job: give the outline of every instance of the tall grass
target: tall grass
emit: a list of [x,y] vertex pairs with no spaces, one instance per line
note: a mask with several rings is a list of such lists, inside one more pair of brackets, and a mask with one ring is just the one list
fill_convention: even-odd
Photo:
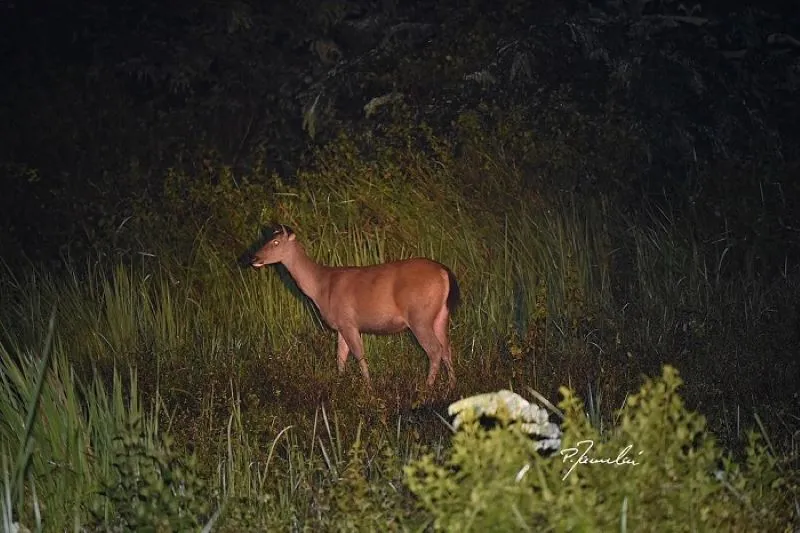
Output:
[[[0,414],[4,423],[0,425],[0,524],[5,532],[26,526],[45,531],[96,529],[178,528],[221,525],[222,531],[237,531],[243,528],[329,528],[335,519],[322,511],[337,501],[353,498],[342,479],[348,469],[380,470],[387,480],[400,476],[400,464],[415,457],[414,447],[401,437],[399,420],[394,440],[374,433],[372,443],[387,451],[390,461],[371,455],[362,457],[353,455],[336,416],[330,417],[324,407],[318,410],[311,436],[300,435],[289,425],[270,438],[251,434],[241,411],[242,400],[232,387],[229,403],[230,412],[222,439],[218,441],[216,465],[204,482],[194,458],[174,449],[163,420],[170,420],[158,392],[146,403],[138,391],[138,376],[133,369],[125,381],[115,367],[107,384],[99,372],[85,385],[75,374],[64,353],[52,346],[53,320],[42,353],[2,351],[0,361]],[[376,507],[369,516],[379,522],[389,510]],[[334,494],[319,493],[320,487],[329,487]],[[385,505],[388,496],[379,491],[377,495]],[[394,515],[404,514],[398,507]]]
[[[603,203],[570,198],[546,208],[526,197],[508,202],[504,213],[487,212],[455,187],[448,172],[416,162],[416,174],[350,160],[343,169],[331,162],[324,184],[279,195],[274,205],[264,206],[263,217],[292,225],[311,256],[324,265],[363,265],[422,254],[440,261],[457,273],[464,303],[453,317],[452,334],[459,374],[467,390],[509,385],[509,376],[525,376],[524,384],[554,392],[561,381],[621,380],[611,369],[623,366],[622,383],[632,383],[640,373],[656,371],[662,362],[681,363],[676,354],[699,371],[709,339],[728,350],[742,332],[757,329],[776,305],[786,306],[778,287],[793,287],[792,271],[775,285],[726,269],[726,251],[694,241],[691,233],[660,213],[644,223],[627,220]],[[270,382],[293,385],[310,376],[316,383],[334,382],[334,340],[321,326],[320,318],[283,269],[242,270],[200,236],[188,262],[164,254],[140,258],[135,264],[75,267],[59,278],[33,271],[22,279],[5,276],[0,287],[3,295],[2,324],[13,324],[13,340],[26,347],[45,326],[47,309],[57,302],[60,316],[56,342],[77,364],[135,362],[154,367],[148,379],[163,365],[209,371],[224,367],[238,377],[258,363]],[[367,358],[379,378],[394,384],[399,376],[423,376],[426,360],[410,336],[366,337]]]
[[[448,265],[459,279],[463,303],[452,319],[452,338],[460,386],[448,396],[443,391],[421,410],[416,401],[428,361],[411,336],[365,337],[365,347],[378,393],[367,395],[353,364],[343,380],[335,374],[335,337],[321,327],[320,319],[281,267],[250,271],[236,267],[233,253],[224,253],[204,233],[196,238],[190,258],[155,252],[124,263],[71,265],[58,276],[32,268],[24,275],[0,275],[0,394],[3,520],[37,524],[56,530],[67,524],[134,522],[142,508],[125,504],[109,484],[133,467],[150,471],[156,487],[175,477],[192,491],[155,500],[156,510],[180,509],[176,521],[191,517],[193,525],[244,524],[293,529],[328,527],[349,515],[374,524],[401,516],[413,523],[421,519],[400,480],[401,465],[417,454],[419,445],[440,446],[444,428],[430,412],[452,397],[502,388],[537,389],[553,400],[561,383],[590,390],[589,416],[596,427],[612,427],[612,409],[622,405],[643,374],[654,374],[667,361],[682,370],[690,403],[710,410],[712,428],[730,427],[728,414],[771,403],[796,370],[791,326],[796,317],[797,273],[788,267],[780,279],[760,280],[751,269],[736,271],[729,266],[727,249],[695,240],[692,231],[655,210],[647,220],[629,220],[603,202],[569,196],[547,203],[515,186],[503,193],[503,182],[466,177],[463,189],[453,177],[462,168],[453,161],[430,162],[418,157],[381,164],[365,162],[346,151],[329,154],[315,175],[302,175],[301,186],[283,190],[262,208],[262,219],[292,225],[312,258],[327,265],[365,265],[422,254]],[[150,491],[152,486],[134,476],[126,491]],[[197,465],[182,456],[180,446],[193,444]],[[35,424],[24,422],[37,404]],[[168,433],[176,437],[178,447],[162,437]],[[489,193],[503,200],[480,199]],[[49,323],[55,306],[55,329]]]
[[[98,377],[83,386],[61,350],[53,345],[54,322],[50,322],[42,351],[20,350],[0,346],[0,411],[4,422],[0,427],[0,448],[6,468],[11,463],[14,475],[5,478],[3,490],[13,496],[6,499],[5,515],[17,521],[42,527],[41,507],[46,509],[45,525],[81,523],[84,506],[100,488],[99,481],[110,472],[112,460],[110,443],[126,420],[143,416],[136,389],[136,375],[132,372],[129,390],[124,393],[121,376],[114,372],[110,394]],[[157,427],[147,424],[148,431],[157,433]]]

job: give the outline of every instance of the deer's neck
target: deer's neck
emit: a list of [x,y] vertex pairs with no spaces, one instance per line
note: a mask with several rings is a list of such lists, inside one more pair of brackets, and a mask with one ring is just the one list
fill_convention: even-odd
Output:
[[303,247],[298,244],[295,253],[288,259],[282,262],[302,292],[316,303],[327,287],[328,273],[326,267],[315,262],[308,256]]

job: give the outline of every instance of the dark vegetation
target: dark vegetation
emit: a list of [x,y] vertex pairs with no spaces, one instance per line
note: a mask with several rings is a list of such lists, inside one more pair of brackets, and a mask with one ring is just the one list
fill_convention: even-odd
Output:
[[[800,429],[800,208],[800,19],[782,4],[642,2],[348,2],[87,2],[0,2],[0,180],[0,250],[6,269],[0,280],[1,414],[0,456],[17,459],[13,496],[23,521],[33,525],[37,498],[47,501],[48,529],[77,521],[90,527],[177,530],[206,524],[224,500],[218,524],[228,528],[400,530],[430,523],[455,530],[479,526],[430,494],[448,494],[465,507],[472,498],[430,481],[454,469],[464,473],[460,487],[472,487],[466,449],[505,450],[513,436],[462,436],[448,457],[448,431],[435,415],[460,396],[502,388],[535,389],[555,403],[564,384],[586,398],[584,410],[569,403],[574,437],[593,431],[615,444],[622,434],[701,469],[724,461],[722,448],[744,463],[740,478],[707,475],[686,494],[714,495],[732,486],[740,497],[698,511],[681,499],[676,508],[724,518],[695,528],[797,527],[797,433]],[[459,388],[422,392],[425,357],[407,336],[365,339],[377,394],[366,395],[353,362],[343,379],[335,375],[335,341],[280,268],[257,273],[237,267],[237,260],[272,220],[292,225],[312,256],[327,264],[366,264],[415,255],[431,256],[454,269],[465,297],[452,326]],[[671,403],[641,409],[675,424],[624,426],[619,410],[647,376],[659,376],[665,363],[679,368],[687,408],[705,414],[708,427]],[[618,494],[603,469],[555,498],[563,512],[589,494],[647,499],[662,489],[646,475],[681,481],[686,471],[641,469]],[[598,504],[595,512],[560,524],[534,510],[516,527],[591,530],[618,526],[619,508]],[[40,403],[43,419],[29,441],[17,436],[34,393],[42,346],[52,347],[51,369]],[[673,517],[645,525],[652,508],[632,504],[631,529],[680,530],[690,523]],[[532,485],[518,489],[516,504],[545,489]],[[679,447],[651,438],[675,429]],[[70,476],[52,476],[51,464],[69,464]],[[674,380],[655,390],[672,399]],[[558,473],[543,462],[540,481]],[[27,457],[19,443],[35,442]],[[758,522],[765,512],[778,522]],[[746,430],[758,429],[761,445]],[[74,435],[58,444],[53,435]]]

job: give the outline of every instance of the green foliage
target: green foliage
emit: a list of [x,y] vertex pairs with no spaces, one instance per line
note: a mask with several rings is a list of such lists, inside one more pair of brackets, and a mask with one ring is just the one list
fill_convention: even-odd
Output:
[[[425,359],[409,337],[365,338],[378,397],[367,400],[354,379],[335,376],[334,341],[280,270],[236,271],[232,263],[268,221],[291,223],[312,256],[327,264],[370,264],[413,255],[431,256],[453,268],[465,298],[452,323],[460,393],[530,385],[554,395],[559,383],[588,384],[598,400],[586,408],[565,391],[566,426],[574,444],[592,438],[592,454],[614,456],[630,442],[645,455],[637,466],[580,465],[562,482],[565,462],[533,456],[515,431],[460,432],[445,468],[429,456],[412,468],[419,498],[440,528],[576,529],[673,528],[756,530],[776,527],[796,487],[778,456],[752,435],[740,464],[720,452],[703,421],[682,407],[672,374],[650,383],[625,407],[611,433],[595,430],[643,372],[650,375],[665,359],[680,364],[692,405],[703,405],[715,430],[728,425],[726,445],[738,437],[738,409],[779,403],[797,369],[798,282],[791,258],[798,188],[791,186],[797,146],[790,128],[797,101],[779,102],[798,80],[785,78],[793,56],[763,47],[768,16],[755,12],[695,26],[673,17],[675,1],[649,5],[657,15],[641,20],[633,2],[567,14],[561,4],[508,1],[501,10],[483,0],[408,7],[391,1],[383,13],[348,0],[306,2],[207,2],[61,12],[74,38],[61,58],[56,34],[19,32],[36,45],[15,58],[18,83],[0,88],[0,152],[0,170],[9,185],[1,203],[2,244],[50,261],[62,254],[80,258],[55,274],[21,262],[22,277],[0,274],[0,449],[4,523],[19,522],[61,531],[73,525],[196,529],[219,502],[221,530],[338,530],[426,527],[402,481],[401,466],[417,452],[384,436],[387,417],[413,412],[402,431],[430,445],[442,431],[438,419],[414,410]],[[322,73],[308,42],[376,21],[377,25],[343,45],[346,61]],[[322,400],[342,415],[342,426],[321,438],[310,420]],[[55,303],[58,311],[51,365],[41,364],[41,337]],[[316,153],[301,130],[302,108],[323,93],[314,124]],[[390,89],[399,98],[363,120],[362,104]],[[397,26],[424,36],[425,45],[413,50],[415,36],[382,33]],[[742,48],[755,52],[729,62],[720,52]],[[139,369],[124,384],[116,368],[130,363]],[[183,456],[187,441],[198,446],[198,465]],[[175,445],[158,426],[168,411]],[[417,20],[444,20],[433,33]],[[157,406],[146,411],[141,395]]]
[[101,493],[106,502],[96,502],[95,515],[105,524],[127,530],[146,531],[183,531],[196,528],[209,518],[210,504],[204,481],[197,474],[195,456],[186,458],[173,448],[172,439],[165,435],[155,436],[144,431],[141,419],[131,419],[113,440],[112,459],[113,472],[103,483]]
[[[547,159],[538,134],[527,130],[523,114],[497,115],[481,110],[461,114],[459,144],[433,134],[429,126],[409,127],[397,122],[382,139],[371,135],[342,136],[315,154],[314,165],[299,173],[295,181],[281,179],[256,164],[251,174],[241,175],[219,165],[219,157],[209,154],[196,175],[175,169],[167,173],[163,204],[137,203],[137,216],[125,228],[138,228],[151,244],[143,256],[119,269],[108,265],[70,270],[66,282],[34,271],[20,280],[5,281],[4,310],[16,332],[33,332],[45,320],[42,308],[61,300],[60,336],[81,363],[111,356],[154,363],[150,375],[167,360],[176,366],[189,360],[199,371],[196,384],[213,377],[224,388],[228,371],[239,379],[245,369],[264,368],[263,394],[288,402],[310,397],[297,385],[309,376],[332,385],[330,364],[333,342],[291,282],[275,268],[256,272],[233,270],[233,262],[262,224],[278,221],[292,225],[309,253],[323,264],[363,265],[417,255],[428,256],[449,265],[459,279],[465,303],[454,316],[453,339],[464,387],[506,386],[509,379],[555,392],[559,382],[597,383],[609,405],[618,405],[630,383],[642,372],[651,372],[666,353],[681,353],[685,373],[715,377],[691,386],[693,392],[725,380],[744,364],[753,376],[777,374],[777,366],[760,357],[720,358],[719,353],[774,346],[774,356],[784,357],[791,338],[796,283],[791,274],[773,286],[747,273],[733,277],[728,248],[698,240],[693,231],[664,211],[645,219],[621,214],[604,195],[595,200],[540,191],[525,181],[536,178],[524,170]],[[366,337],[370,363],[388,380],[421,374],[424,358],[406,337]]]
[[270,198],[268,191],[260,184],[253,182],[246,176],[236,176],[230,167],[217,166],[218,157],[214,154],[208,154],[203,157],[203,165],[197,175],[174,169],[169,170],[164,177],[163,194],[157,203],[144,198],[134,206],[135,220],[131,223],[138,228],[138,233],[159,232],[160,238],[151,240],[148,244],[155,245],[157,251],[166,246],[177,247],[185,256],[189,256],[197,245],[197,238],[200,233],[217,253],[226,253],[234,258],[248,244],[244,239],[255,232],[258,222],[258,207]]
[[[0,427],[0,455],[7,475],[0,476],[0,493],[14,495],[4,500],[3,513],[25,524],[42,524],[42,512],[48,531],[73,522],[77,525],[94,521],[100,524],[170,531],[197,524],[207,512],[208,498],[196,473],[193,459],[184,460],[173,450],[169,437],[160,435],[156,413],[143,411],[135,372],[131,373],[129,384],[124,384],[115,368],[110,375],[110,387],[97,372],[85,386],[78,380],[59,343],[50,343],[54,335],[51,321],[50,337],[45,344],[45,357],[40,360],[23,351],[12,353],[0,347],[0,411],[4,423]],[[87,509],[94,513],[93,519],[86,515]]]
[[[367,404],[349,383],[335,380],[332,339],[323,332],[307,331],[310,316],[273,271],[262,275],[232,273],[216,266],[217,279],[196,288],[192,270],[165,270],[158,276],[119,266],[105,274],[71,275],[62,285],[49,276],[33,276],[0,285],[5,338],[14,352],[3,353],[3,375],[9,384],[0,398],[3,420],[9,420],[6,449],[22,429],[36,358],[18,355],[33,337],[30,332],[47,321],[42,312],[58,297],[67,332],[55,336],[59,354],[82,366],[92,385],[85,389],[76,384],[75,369],[59,355],[43,392],[42,418],[33,428],[37,452],[32,456],[32,481],[39,499],[48,502],[48,517],[55,523],[87,522],[77,502],[92,502],[98,523],[118,515],[133,523],[148,504],[162,510],[155,514],[169,521],[200,523],[208,519],[209,505],[224,501],[220,527],[230,531],[289,527],[287,524],[305,524],[312,529],[359,528],[359,524],[389,524],[395,530],[424,520],[401,485],[401,465],[414,456],[371,429],[368,437],[354,442],[339,436],[354,433],[360,417],[386,416],[386,397],[401,406],[409,404],[416,381],[413,357],[383,357],[394,350],[415,353],[408,340],[373,339],[370,355],[383,375],[384,399]],[[786,475],[778,471],[782,463],[763,454],[763,447],[753,444],[743,467],[738,467],[717,450],[701,419],[684,409],[676,393],[677,378],[667,372],[663,380],[647,384],[619,416],[611,435],[597,433],[583,414],[583,408],[569,392],[561,406],[568,413],[565,425],[572,444],[592,438],[596,457],[615,457],[629,443],[647,457],[620,481],[621,466],[578,465],[563,483],[564,464],[557,460],[542,464],[524,445],[526,436],[477,432],[473,443],[461,432],[455,437],[455,463],[443,469],[430,457],[426,470],[446,487],[430,496],[416,492],[437,518],[437,504],[445,507],[442,527],[477,527],[508,494],[503,517],[492,518],[513,529],[528,524],[534,530],[551,519],[537,515],[529,497],[542,498],[577,527],[611,527],[623,516],[622,503],[628,497],[624,517],[633,528],[642,524],[642,517],[659,516],[652,503],[666,497],[677,517],[705,510],[712,516],[729,516],[732,525],[751,524],[745,512],[779,516],[782,503],[765,487],[780,487],[788,495],[794,486]],[[502,300],[528,287],[526,279],[540,279],[521,314],[546,333],[550,323],[566,324],[559,309],[586,313],[589,291],[571,293],[559,288],[561,267],[539,278],[523,278],[515,288],[514,275],[525,276],[526,269],[509,265],[509,260],[534,265],[574,265],[575,278],[565,286],[585,284],[586,264],[597,250],[570,236],[573,217],[539,217],[534,239],[511,231],[486,243],[497,264],[470,263],[472,279],[489,280],[496,293],[484,292],[472,297],[476,309],[463,311],[459,319],[470,327],[495,312],[499,324],[513,316],[513,307]],[[165,439],[156,425],[160,417],[143,412],[134,374],[126,388],[115,372],[103,382],[103,361],[136,360],[144,377],[141,381],[158,405],[176,406],[182,422],[173,424],[181,443],[191,438],[201,449],[204,464],[196,467]],[[460,335],[464,390],[486,387],[475,380],[507,379],[513,384],[530,384],[536,378],[514,369],[542,368],[533,364],[549,346],[528,331],[511,369],[492,365],[492,353],[476,355],[470,362]],[[327,429],[327,443],[275,436],[275,420],[303,419],[302,409],[313,409],[320,396],[328,398],[348,415],[344,428]],[[386,258],[387,241],[367,235],[343,241],[349,256],[334,248],[322,248],[332,262],[372,262]],[[183,478],[185,487],[195,487],[195,497],[167,489]],[[125,500],[122,495],[166,492],[152,500]],[[471,335],[491,341],[486,322]],[[580,334],[581,324],[563,330],[567,341]],[[686,280],[682,287],[716,291],[714,284],[694,285]],[[659,284],[651,285],[654,296],[670,301]],[[303,207],[298,196],[287,196],[286,206]],[[426,483],[421,473],[408,482],[418,488]],[[521,482],[507,486],[530,462]],[[730,515],[730,506],[742,501],[744,510]],[[707,484],[711,475],[723,476],[721,485]],[[23,518],[33,515],[31,502],[22,508]],[[124,476],[123,473],[138,467],[142,477]],[[669,265],[661,256],[648,256],[648,260]],[[543,321],[531,313],[549,309]],[[712,496],[724,504],[706,504]],[[495,478],[474,472],[496,472]],[[146,427],[129,421],[147,420]],[[210,488],[209,496],[197,476]]]
[[525,522],[520,520],[520,512],[525,513],[529,507],[526,501],[534,495],[528,487],[513,481],[529,461],[532,452],[529,437],[516,427],[506,427],[504,423],[488,431],[482,430],[478,419],[464,424],[462,429],[454,435],[451,450],[442,466],[430,454],[405,467],[409,489],[416,495],[420,502],[434,517],[434,527],[439,530],[458,531],[475,531],[488,530],[509,531],[520,530]]
[[441,463],[427,455],[405,467],[409,487],[433,516],[435,529],[449,531],[507,530],[604,531],[613,529],[643,531],[788,531],[791,527],[791,509],[798,490],[797,480],[780,473],[765,447],[752,439],[744,466],[739,466],[723,453],[707,430],[704,418],[686,409],[677,391],[682,382],[673,368],[666,366],[660,379],[649,379],[620,412],[618,425],[602,436],[590,425],[579,400],[569,389],[562,389],[563,399],[560,405],[565,414],[563,444],[560,456],[544,457],[534,452],[526,436],[503,423],[487,430],[476,422],[466,425],[453,436],[452,448]]
[[64,519],[70,516],[78,504],[91,493],[92,486],[83,482],[91,477],[93,467],[85,454],[88,445],[87,422],[81,416],[80,393],[75,386],[74,377],[68,364],[53,343],[52,322],[40,356],[34,352],[8,350],[0,344],[0,420],[0,451],[4,472],[0,491],[4,496],[4,512],[23,523],[41,522],[42,501],[53,517]]
[[391,449],[384,445],[378,450],[378,454],[372,462],[364,447],[359,433],[347,453],[340,478],[333,483],[325,497],[325,506],[330,508],[329,527],[342,531],[372,531],[380,529],[387,531],[401,531],[400,520],[402,516],[396,507],[398,498],[397,489],[392,487],[392,481],[396,479],[401,471],[396,457]]

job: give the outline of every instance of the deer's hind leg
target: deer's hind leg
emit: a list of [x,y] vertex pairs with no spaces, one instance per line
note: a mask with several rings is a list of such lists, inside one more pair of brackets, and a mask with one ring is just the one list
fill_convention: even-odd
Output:
[[429,359],[429,371],[426,382],[426,386],[431,387],[434,383],[438,374],[442,359],[443,353],[443,346],[436,334],[432,325],[426,322],[421,323],[411,323],[409,326],[412,332],[421,346],[425,351]]
[[448,374],[448,384],[449,388],[455,387],[456,379],[452,357],[451,346],[449,338],[449,310],[444,305],[434,320],[433,327],[434,334],[439,342],[442,346],[442,359]]

